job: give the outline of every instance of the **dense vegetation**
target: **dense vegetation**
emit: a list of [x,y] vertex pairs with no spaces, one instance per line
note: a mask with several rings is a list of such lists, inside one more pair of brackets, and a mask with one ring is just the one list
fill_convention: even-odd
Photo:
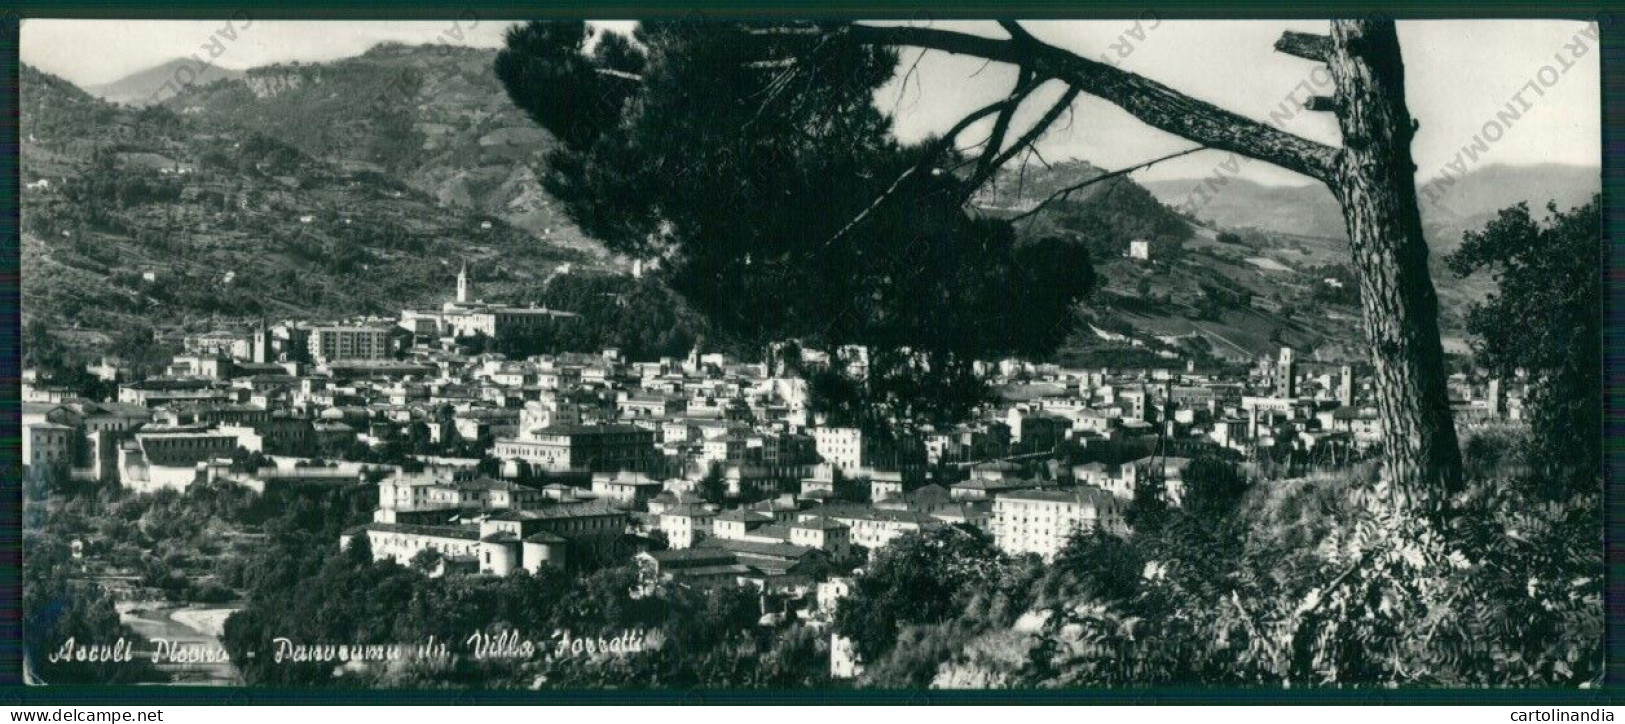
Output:
[[[956,159],[935,157],[934,142],[901,145],[871,98],[896,69],[896,55],[839,41],[801,52],[771,40],[768,27],[729,23],[641,23],[634,42],[610,33],[591,34],[584,23],[529,23],[512,29],[494,67],[513,101],[560,142],[546,156],[545,186],[583,229],[619,252],[662,260],[660,274],[720,332],[754,345],[792,337],[826,349],[854,342],[886,351],[910,350],[926,360],[878,367],[877,387],[895,383],[925,416],[963,416],[973,361],[1003,354],[1040,354],[1053,350],[1072,328],[1072,305],[1094,286],[1087,248],[1053,239],[1019,240],[1009,222],[965,213],[970,189],[951,171]],[[776,70],[762,68],[761,59],[774,57]],[[876,390],[877,405],[896,397]]]
[[1601,456],[1602,390],[1602,258],[1600,196],[1588,204],[1561,214],[1553,203],[1544,222],[1534,219],[1525,203],[1504,210],[1482,229],[1466,234],[1460,248],[1446,259],[1452,271],[1463,276],[1485,269],[1495,281],[1497,291],[1468,311],[1467,321],[1480,363],[1502,377],[1512,379],[1521,371],[1533,382],[1530,400],[1537,440],[1530,463],[1559,486],[1558,493],[1570,488],[1595,489]]
[[[553,278],[538,289],[525,288],[518,293],[524,301],[559,310],[574,312],[579,316],[552,320],[533,335],[490,342],[489,347],[516,359],[535,354],[555,354],[565,352],[596,353],[609,348],[618,349],[629,358],[642,360],[685,356],[704,336],[706,324],[689,310],[669,289],[656,281],[610,276],[569,275]],[[740,349],[749,357],[759,354],[759,349]]]
[[[524,571],[505,578],[456,577],[430,578],[410,566],[372,562],[364,542],[343,553],[330,543],[313,547],[300,540],[282,541],[273,533],[273,549],[251,590],[248,607],[227,622],[227,644],[250,683],[406,687],[473,685],[491,687],[816,686],[824,663],[814,639],[796,625],[782,630],[758,628],[758,596],[747,588],[668,589],[662,595],[634,597],[637,571],[627,564],[577,576],[549,569],[536,576]],[[299,642],[403,643],[443,642],[460,656],[443,660],[420,658],[358,672],[328,662],[276,663],[263,656],[245,657],[247,651],[274,651],[276,636]],[[482,659],[471,656],[470,636],[483,633],[550,645],[563,638],[640,640],[644,650],[625,654],[555,652],[535,657]]]
[[1476,481],[1447,529],[1390,509],[1365,475],[1250,483],[1216,465],[1186,476],[1188,502],[1182,509],[1139,508],[1132,539],[1079,533],[1051,564],[1002,555],[977,531],[952,528],[892,544],[866,572],[840,610],[839,626],[871,664],[859,684],[886,687],[1013,687],[1183,685],[1315,685],[1572,686],[1597,680],[1602,674],[1601,503],[1595,493],[1536,504],[1538,483],[1509,473],[1514,464]]
[[86,647],[109,646],[121,639],[132,646],[142,644],[142,638],[121,622],[112,596],[97,583],[74,578],[78,565],[65,538],[31,531],[23,537],[23,622],[25,670],[35,683],[62,684],[123,684],[160,681],[164,678],[142,659],[130,661],[104,661],[52,660],[69,640]]
[[[263,497],[233,485],[196,486],[183,495],[172,491],[134,495],[111,485],[62,480],[49,495],[44,489],[31,490],[24,507],[28,514],[24,537],[25,649],[35,674],[48,683],[115,683],[163,681],[164,677],[144,655],[127,662],[53,663],[49,657],[71,636],[80,644],[108,644],[121,638],[139,650],[150,651],[146,641],[118,619],[114,595],[100,581],[127,577],[126,591],[157,600],[221,603],[233,600],[246,585],[244,565],[259,547],[253,534],[265,520],[280,515],[305,526],[319,519],[312,512],[342,499],[351,519],[370,510],[370,501],[344,495],[346,491],[329,491],[327,501],[306,491],[285,490]],[[83,557],[72,554],[75,540]]]
[[[244,608],[226,623],[224,643],[247,684],[418,687],[451,686],[818,686],[824,681],[828,644],[800,625],[759,628],[760,606],[756,592],[735,586],[703,591],[668,587],[659,596],[637,595],[637,570],[623,558],[614,567],[568,572],[548,570],[537,576],[431,578],[416,567],[373,562],[364,541],[344,552],[335,544],[341,531],[369,519],[377,497],[372,486],[313,484],[273,487],[263,496],[231,484],[196,485],[186,493],[130,494],[94,484],[58,489],[56,496],[31,502],[30,530],[25,537],[26,644],[35,673],[50,683],[121,683],[164,679],[139,655],[132,663],[50,663],[48,658],[69,636],[83,642],[111,642],[120,637],[140,647],[143,640],[119,620],[112,595],[86,575],[134,572],[136,588],[170,601],[235,602]],[[278,636],[302,643],[445,643],[457,659],[421,659],[359,670],[339,663],[273,661]],[[644,650],[626,655],[570,653],[521,659],[471,659],[468,638],[478,632],[556,644],[565,631],[573,638],[638,640]],[[82,541],[83,559],[70,555],[72,540]]]
[[837,625],[871,664],[861,683],[878,686],[1078,686],[1155,684],[1533,686],[1595,685],[1603,677],[1602,516],[1596,406],[1598,210],[1594,204],[1536,225],[1520,205],[1468,237],[1452,263],[1462,273],[1492,267],[1500,290],[1471,315],[1480,351],[1496,369],[1526,368],[1534,383],[1529,427],[1478,431],[1464,446],[1469,483],[1444,516],[1426,517],[1395,507],[1372,470],[1299,479],[1251,481],[1220,461],[1197,461],[1185,472],[1186,504],[1174,510],[1155,503],[1155,480],[1145,481],[1131,512],[1132,538],[1077,534],[1051,565],[1002,555],[975,531],[948,529],[887,547],[843,603]]

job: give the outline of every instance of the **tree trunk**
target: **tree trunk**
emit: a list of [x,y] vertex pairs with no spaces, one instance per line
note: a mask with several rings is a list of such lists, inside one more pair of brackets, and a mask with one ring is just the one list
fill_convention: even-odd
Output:
[[1004,24],[1012,38],[997,39],[926,27],[850,25],[844,30],[860,42],[892,46],[912,46],[1018,65],[1038,78],[1054,78],[1117,106],[1151,126],[1214,149],[1239,153],[1325,182],[1341,204],[1361,289],[1365,324],[1376,374],[1375,387],[1386,447],[1384,480],[1398,505],[1415,510],[1438,512],[1462,483],[1460,455],[1447,395],[1443,350],[1438,336],[1437,299],[1431,280],[1415,191],[1415,166],[1409,149],[1415,128],[1405,102],[1403,61],[1392,20],[1333,20],[1331,37],[1288,31],[1276,46],[1280,52],[1326,64],[1339,90],[1335,98],[1308,98],[1308,109],[1336,112],[1344,138],[1344,149],[1326,146],[1227,111],[1151,80],[1040,41],[1013,23]]
[[1410,148],[1415,127],[1405,101],[1404,69],[1394,24],[1386,21],[1338,20],[1332,22],[1332,41],[1326,60],[1338,89],[1336,109],[1345,145],[1329,186],[1341,203],[1360,285],[1367,337],[1371,346],[1378,408],[1384,427],[1384,477],[1398,505],[1438,511],[1461,485],[1461,461],[1448,398],[1443,352],[1438,330],[1436,296],[1428,268],[1428,248],[1423,236],[1415,188],[1415,167]]

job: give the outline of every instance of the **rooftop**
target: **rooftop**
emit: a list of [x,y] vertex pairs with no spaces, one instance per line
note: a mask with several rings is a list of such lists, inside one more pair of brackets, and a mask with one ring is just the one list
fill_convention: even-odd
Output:
[[720,549],[742,555],[771,558],[798,559],[819,552],[817,549],[785,543],[764,543],[751,541],[714,538],[708,538],[695,544],[695,548],[688,550],[703,549]]
[[522,511],[510,510],[494,513],[489,517],[494,520],[540,520],[613,516],[626,516],[625,512],[605,505],[594,503],[562,503],[557,505]]
[[796,528],[819,530],[828,530],[847,529],[849,526],[828,518],[822,517],[814,517],[799,521],[791,527]]
[[551,435],[578,435],[644,433],[652,435],[652,431],[634,425],[607,423],[593,425],[575,424],[557,424],[535,430],[532,435],[536,436]]
[[478,530],[467,526],[440,526],[373,522],[354,527],[345,531],[345,535],[353,535],[363,531],[372,531],[457,539],[472,541],[481,539]]

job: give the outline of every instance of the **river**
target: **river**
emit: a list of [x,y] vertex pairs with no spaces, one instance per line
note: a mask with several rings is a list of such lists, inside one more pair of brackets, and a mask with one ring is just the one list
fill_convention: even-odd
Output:
[[[212,652],[223,649],[222,630],[226,618],[238,608],[216,604],[180,604],[164,601],[125,601],[118,604],[121,621],[150,641],[166,640],[173,646],[169,651]],[[167,658],[156,662],[156,667],[170,676],[172,684],[215,686],[240,686],[243,682],[239,671],[228,661],[215,661],[178,663]],[[135,656],[150,658],[157,647],[153,642],[135,650]]]

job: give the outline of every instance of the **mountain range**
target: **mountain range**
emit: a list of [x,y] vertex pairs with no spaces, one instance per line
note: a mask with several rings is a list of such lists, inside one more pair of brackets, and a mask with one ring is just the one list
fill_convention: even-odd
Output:
[[[1541,209],[1551,200],[1563,211],[1586,202],[1601,189],[1601,173],[1598,167],[1550,164],[1516,166],[1489,164],[1471,170],[1452,184],[1435,183],[1437,196],[1419,195],[1424,228],[1435,254],[1446,253],[1459,246],[1463,232],[1483,227],[1501,209],[1523,201]],[[1325,185],[1271,186],[1232,176],[1213,183],[1211,198],[1194,211],[1197,218],[1218,228],[1252,229],[1289,235],[1348,240],[1339,206]],[[1142,185],[1163,203],[1177,205],[1186,202],[1204,181],[1197,178],[1147,182]]]
[[492,70],[496,50],[437,45],[417,47],[385,42],[359,56],[326,63],[273,65],[249,69],[242,77],[224,82],[192,85],[164,103],[167,108],[210,125],[240,127],[275,138],[306,153],[351,168],[390,174],[445,206],[495,216],[552,245],[565,246],[612,263],[603,247],[580,232],[539,184],[538,167],[553,142],[548,134],[512,105]]
[[[174,79],[179,60],[86,90],[25,66],[22,73],[24,310],[92,343],[135,319],[168,323],[252,315],[386,314],[402,306],[438,302],[454,261],[473,260],[485,290],[504,299],[533,300],[564,270],[623,276],[629,265],[575,227],[538,181],[538,170],[553,139],[513,106],[492,71],[495,50],[385,43],[355,57],[314,64],[286,63],[201,76],[174,95],[153,94]],[[1328,285],[1349,275],[1338,207],[1323,187],[1270,187],[1233,178],[1190,220],[1173,211],[1197,182],[1110,179],[1055,199],[1060,191],[1105,172],[1081,160],[1006,170],[971,201],[980,213],[1014,218],[1023,237],[1059,236],[1089,245],[1101,290],[1081,312],[1089,324],[1062,357],[1084,362],[1129,353],[1203,352],[1240,361],[1286,342],[1324,358],[1360,357],[1358,308]],[[1425,218],[1437,252],[1505,205],[1545,194],[1567,205],[1582,201],[1599,182],[1594,168],[1485,166],[1468,173]],[[1436,268],[1446,334],[1457,332],[1464,307],[1488,291],[1484,279],[1458,280]],[[1129,240],[1147,241],[1153,259],[1129,259]]]
[[110,82],[85,86],[84,91],[107,102],[138,106],[151,105],[171,98],[181,89],[189,86],[204,85],[220,80],[228,80],[242,77],[244,72],[215,65],[206,65],[194,59],[177,58],[153,67],[139,71]]
[[74,341],[93,347],[136,322],[165,326],[208,325],[215,319],[393,314],[404,306],[436,304],[447,296],[459,263],[471,262],[492,298],[534,300],[557,273],[609,271],[599,256],[548,241],[476,209],[449,205],[389,174],[313,156],[259,131],[173,111],[163,105],[132,107],[102,101],[63,80],[24,65],[20,74],[22,176],[22,291],[25,322],[36,318]]

